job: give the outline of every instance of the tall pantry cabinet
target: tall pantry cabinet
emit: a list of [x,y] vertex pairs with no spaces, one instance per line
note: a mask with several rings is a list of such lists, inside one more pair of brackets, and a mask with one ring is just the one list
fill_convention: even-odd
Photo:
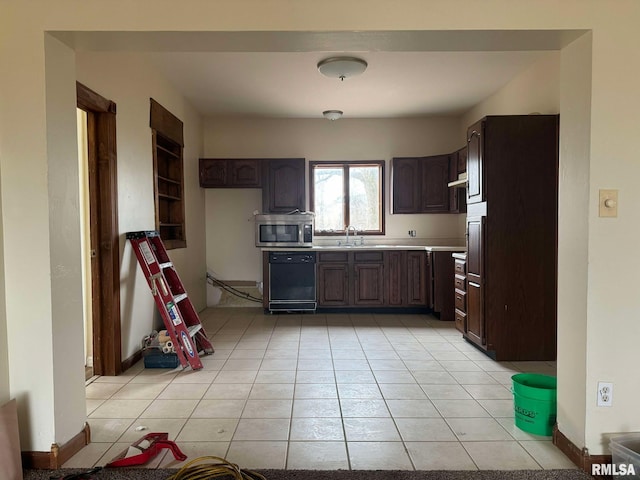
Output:
[[467,269],[466,280],[467,313],[464,337],[498,361],[554,360],[556,356],[558,139],[559,116],[555,115],[524,115],[520,116],[487,116],[469,128],[467,134]]

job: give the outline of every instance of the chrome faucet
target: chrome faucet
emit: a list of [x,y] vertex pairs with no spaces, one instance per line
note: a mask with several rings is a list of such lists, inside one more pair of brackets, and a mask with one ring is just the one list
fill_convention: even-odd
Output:
[[346,233],[345,244],[348,245],[350,244],[349,239],[349,231],[352,230],[353,230],[354,234],[354,238],[357,233],[357,230],[355,226],[349,225],[346,229]]

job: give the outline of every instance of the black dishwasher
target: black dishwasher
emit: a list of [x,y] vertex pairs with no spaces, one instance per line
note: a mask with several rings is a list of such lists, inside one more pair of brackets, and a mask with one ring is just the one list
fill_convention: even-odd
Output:
[[287,251],[289,252],[269,252],[269,311],[316,311],[316,252]]

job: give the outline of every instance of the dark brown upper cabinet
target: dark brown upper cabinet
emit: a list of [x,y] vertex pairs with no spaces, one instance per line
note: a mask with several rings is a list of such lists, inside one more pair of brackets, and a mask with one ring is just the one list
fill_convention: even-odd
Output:
[[289,159],[272,159],[264,160],[263,179],[262,185],[263,191],[263,213],[288,213],[296,210],[305,211],[305,158],[291,158]]
[[467,171],[467,145],[456,152],[457,156],[457,174],[459,174],[463,173]]
[[201,158],[199,161],[199,168],[200,186],[207,188],[260,188],[262,178],[261,169],[262,163],[266,160],[256,159],[223,159]]
[[425,213],[449,213],[449,190],[448,186],[449,176],[449,155],[439,155],[437,156],[425,157],[421,160],[422,192],[421,196],[422,202],[422,206],[421,211]]
[[[455,152],[450,155],[449,176],[449,182],[454,182],[459,180],[459,174],[466,172],[467,154],[467,146]],[[460,184],[459,186],[453,187],[449,187],[449,209],[451,213],[464,213],[467,211],[466,206],[466,184]]]
[[467,174],[468,178],[467,187],[467,204],[483,202],[485,200],[484,191],[483,166],[483,144],[484,132],[483,133],[484,122],[480,121],[473,125],[468,129],[467,140]]
[[392,158],[392,203],[393,213],[397,214],[402,213],[419,213],[421,205],[420,198],[421,191],[419,179],[419,166],[420,158]]
[[438,156],[392,158],[392,207],[393,213],[449,213],[449,155],[436,155]]

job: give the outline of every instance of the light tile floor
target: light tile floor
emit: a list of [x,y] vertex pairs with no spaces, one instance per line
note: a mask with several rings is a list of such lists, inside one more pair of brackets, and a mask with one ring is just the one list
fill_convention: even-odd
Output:
[[[202,359],[204,367],[201,371],[156,369],[144,369],[142,362],[118,377],[92,377],[86,387],[87,411],[93,442],[68,461],[63,467],[89,467],[106,464],[146,432],[165,431],[191,459],[208,454],[223,457],[248,469],[445,469],[466,470],[489,469],[543,469],[576,468],[547,438],[529,434],[514,426],[511,375],[520,371],[555,374],[554,362],[494,362],[465,341],[452,324],[424,315],[368,314],[298,314],[266,315],[257,308],[214,308],[201,313],[201,320],[214,345],[215,353]],[[169,452],[160,454],[147,467],[181,467]]]

